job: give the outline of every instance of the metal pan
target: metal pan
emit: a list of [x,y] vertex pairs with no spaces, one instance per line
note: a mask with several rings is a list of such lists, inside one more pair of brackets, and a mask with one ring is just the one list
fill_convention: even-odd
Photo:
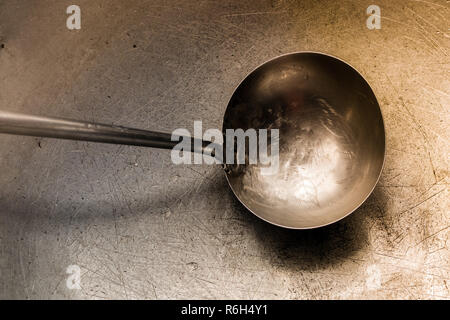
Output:
[[[382,170],[385,153],[385,133],[381,111],[375,96],[369,85],[357,71],[345,62],[332,56],[313,52],[300,52],[280,56],[263,64],[250,73],[236,89],[228,104],[224,117],[222,130],[231,129],[279,129],[279,171],[272,175],[261,175],[260,164],[225,165],[225,173],[229,184],[235,195],[246,208],[263,220],[282,227],[297,229],[305,229],[323,226],[342,219],[360,206],[374,189]],[[179,143],[171,140],[171,134],[72,120],[0,112],[0,132],[4,133],[141,146],[170,149]],[[198,146],[193,152],[203,152],[210,142],[206,141],[196,144],[192,138],[192,146]]]

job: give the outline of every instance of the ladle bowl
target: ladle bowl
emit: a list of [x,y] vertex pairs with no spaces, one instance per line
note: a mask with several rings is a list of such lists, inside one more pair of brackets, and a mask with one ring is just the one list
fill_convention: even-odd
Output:
[[341,219],[357,209],[371,193],[377,183],[383,166],[385,153],[385,136],[383,120],[378,102],[368,83],[354,68],[336,57],[312,52],[301,52],[281,56],[265,63],[249,74],[236,89],[229,103],[224,116],[223,129],[279,128],[279,171],[273,175],[262,175],[260,169],[261,163],[250,165],[228,165],[226,172],[227,179],[236,197],[253,213],[264,220],[280,226],[297,229],[312,228],[326,225]]

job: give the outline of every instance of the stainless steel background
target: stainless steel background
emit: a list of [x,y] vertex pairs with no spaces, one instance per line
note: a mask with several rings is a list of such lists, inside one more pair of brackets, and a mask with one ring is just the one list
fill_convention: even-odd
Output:
[[[193,120],[203,120],[204,128],[221,128],[222,115],[237,83],[256,66],[278,54],[303,50],[323,51],[338,56],[356,67],[371,84],[381,104],[387,133],[387,153],[384,171],[375,192],[358,211],[335,225],[312,231],[290,231],[271,226],[244,210],[231,194],[220,166],[176,166],[171,163],[169,152],[151,149],[0,135],[0,298],[233,298],[450,298],[449,207],[448,171],[450,82],[449,77],[449,1],[375,1],[382,9],[382,30],[367,30],[365,9],[374,1],[99,1],[76,0],[82,11],[82,30],[67,31],[65,10],[73,1],[0,1],[0,100],[2,110],[68,117],[166,131],[181,127],[192,130]],[[81,266],[81,291],[66,288],[66,267],[75,264]]]

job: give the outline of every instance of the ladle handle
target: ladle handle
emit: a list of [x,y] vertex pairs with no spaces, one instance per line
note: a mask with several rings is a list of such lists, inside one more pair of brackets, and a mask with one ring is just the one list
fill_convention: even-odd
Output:
[[[65,139],[106,143],[149,147],[167,149],[171,149],[178,144],[181,138],[180,135],[176,141],[172,141],[172,135],[168,133],[157,132],[111,125],[82,121],[59,118],[28,115],[0,111],[0,133],[41,137]],[[200,140],[202,143],[194,143],[197,139],[187,137],[191,142],[193,152],[202,152],[210,142]]]

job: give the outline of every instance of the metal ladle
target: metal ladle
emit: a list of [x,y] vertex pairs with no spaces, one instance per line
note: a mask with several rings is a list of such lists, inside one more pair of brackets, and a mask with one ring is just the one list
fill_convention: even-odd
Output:
[[[225,173],[230,186],[236,196],[245,207],[263,220],[282,227],[301,229],[320,227],[342,219],[360,206],[374,189],[382,170],[385,153],[385,133],[381,111],[375,96],[369,85],[357,71],[345,62],[332,56],[313,52],[300,52],[280,56],[263,64],[250,73],[239,85],[232,96],[226,110],[223,121],[223,133],[227,129],[279,129],[279,171],[273,175],[260,175],[260,164],[234,165],[225,165]],[[172,149],[179,141],[171,141],[171,134],[72,120],[24,115],[0,112],[0,132],[4,133],[130,145]],[[193,152],[203,152],[211,142],[203,141]]]

